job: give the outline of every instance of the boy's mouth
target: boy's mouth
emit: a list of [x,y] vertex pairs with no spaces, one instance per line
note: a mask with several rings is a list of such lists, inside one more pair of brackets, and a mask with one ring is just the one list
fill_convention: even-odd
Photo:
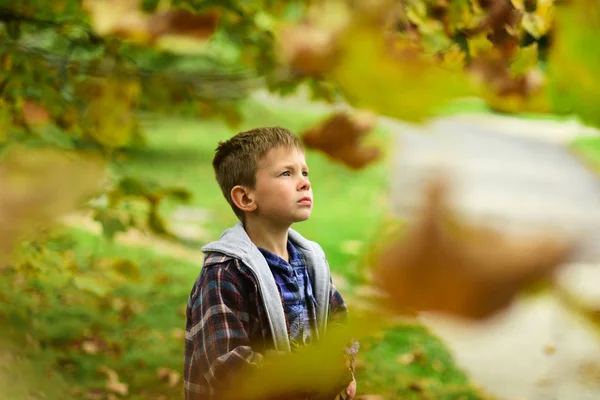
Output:
[[312,199],[309,197],[302,197],[298,202],[298,204],[305,205],[312,205]]

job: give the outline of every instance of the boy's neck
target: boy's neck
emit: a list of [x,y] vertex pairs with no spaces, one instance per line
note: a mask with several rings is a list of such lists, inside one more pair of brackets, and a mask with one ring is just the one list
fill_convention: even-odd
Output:
[[274,226],[260,220],[252,219],[248,219],[244,224],[245,231],[256,246],[269,251],[277,255],[283,259],[289,262],[289,256],[287,248],[288,234],[289,226]]

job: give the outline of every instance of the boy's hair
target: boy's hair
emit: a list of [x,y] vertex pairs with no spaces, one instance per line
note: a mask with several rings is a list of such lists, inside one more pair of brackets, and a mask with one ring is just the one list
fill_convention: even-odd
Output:
[[260,159],[271,149],[281,146],[304,151],[299,139],[287,129],[280,127],[262,127],[239,133],[224,142],[219,142],[212,164],[214,169],[217,181],[224,196],[239,219],[244,222],[244,212],[236,207],[231,198],[231,189],[237,185],[254,188],[256,181],[256,175]]

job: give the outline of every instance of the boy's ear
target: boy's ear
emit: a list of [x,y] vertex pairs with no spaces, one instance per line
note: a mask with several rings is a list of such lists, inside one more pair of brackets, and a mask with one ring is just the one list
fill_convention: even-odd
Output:
[[233,202],[239,209],[245,212],[251,212],[256,210],[257,206],[252,197],[249,189],[242,186],[238,185],[233,187],[230,194]]

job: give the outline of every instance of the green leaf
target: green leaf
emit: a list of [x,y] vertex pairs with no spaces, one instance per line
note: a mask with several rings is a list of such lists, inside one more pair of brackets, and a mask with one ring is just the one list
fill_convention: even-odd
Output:
[[596,126],[600,126],[600,114],[597,106],[600,101],[600,81],[597,76],[600,69],[600,47],[597,42],[600,32],[600,9],[595,1],[588,0],[572,1],[569,5],[558,8],[556,13],[557,25],[549,58],[549,88],[554,111],[559,113],[572,112],[579,116],[583,122]]
[[164,192],[168,197],[172,198],[181,202],[185,203],[189,202],[192,196],[192,192],[184,188],[167,188]]
[[128,225],[123,222],[121,217],[115,211],[108,209],[99,209],[94,216],[94,220],[100,222],[102,226],[102,231],[105,238],[110,241],[114,240],[115,235],[120,232],[124,232],[128,230]]
[[151,13],[155,11],[160,2],[160,0],[142,0],[141,8],[144,12]]
[[357,27],[344,33],[344,51],[338,66],[333,73],[334,78],[354,105],[403,120],[418,122],[425,120],[435,109],[458,97],[471,94],[469,83],[464,75],[445,70],[417,57],[413,52],[407,56],[392,53],[395,51],[385,46],[383,35],[370,28]]
[[126,196],[146,196],[149,192],[148,188],[146,183],[138,179],[130,177],[126,177],[121,179],[118,186],[119,190]]

